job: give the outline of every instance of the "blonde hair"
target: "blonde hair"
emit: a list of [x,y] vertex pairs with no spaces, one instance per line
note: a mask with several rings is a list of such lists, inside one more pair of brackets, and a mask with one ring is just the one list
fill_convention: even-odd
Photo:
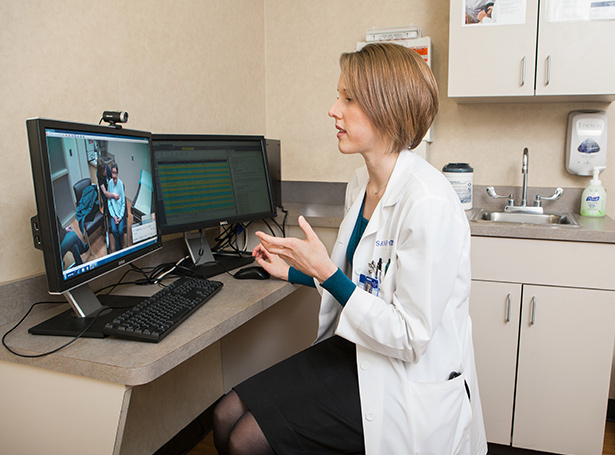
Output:
[[357,52],[341,54],[340,65],[346,91],[358,104],[377,129],[390,144],[390,150],[398,152],[406,148],[412,149],[419,145],[432,123],[439,108],[438,89],[433,73],[420,55],[415,51],[394,43],[370,43]]

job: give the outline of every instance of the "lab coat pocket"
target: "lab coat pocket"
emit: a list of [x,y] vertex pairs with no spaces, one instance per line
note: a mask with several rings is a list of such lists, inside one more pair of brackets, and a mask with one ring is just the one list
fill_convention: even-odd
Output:
[[465,385],[465,378],[462,374],[450,380],[436,383],[426,383],[408,382],[408,410],[412,435],[411,438],[414,442],[414,449],[411,453],[415,455],[436,455],[449,454],[453,455],[469,453],[469,440],[468,431],[472,418],[472,412],[470,402]]

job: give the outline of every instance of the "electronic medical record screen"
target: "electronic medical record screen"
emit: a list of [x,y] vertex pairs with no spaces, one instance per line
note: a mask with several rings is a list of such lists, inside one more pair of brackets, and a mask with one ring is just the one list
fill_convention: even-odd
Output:
[[153,144],[160,224],[162,233],[184,232],[229,223],[249,221],[273,216],[273,206],[263,136],[211,136],[153,135]]

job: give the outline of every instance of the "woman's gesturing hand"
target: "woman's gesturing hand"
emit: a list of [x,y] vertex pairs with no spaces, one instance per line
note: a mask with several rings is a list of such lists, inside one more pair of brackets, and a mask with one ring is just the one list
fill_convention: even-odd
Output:
[[289,269],[289,265],[282,259],[278,255],[272,254],[265,249],[262,244],[258,244],[253,250],[252,255],[258,264],[266,270],[270,275],[288,281]]
[[[336,272],[337,268],[330,258],[326,248],[304,217],[300,216],[298,220],[299,224],[305,235],[305,239],[291,238],[280,238],[268,235],[262,232],[255,232],[262,243],[253,250],[259,255],[269,255],[268,259],[274,254],[298,270],[317,279],[321,283],[331,276]],[[260,263],[258,256],[255,256],[260,265],[267,269],[264,265]]]

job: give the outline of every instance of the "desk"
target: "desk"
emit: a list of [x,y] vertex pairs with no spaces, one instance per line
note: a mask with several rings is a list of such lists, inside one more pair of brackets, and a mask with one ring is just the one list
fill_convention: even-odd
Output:
[[[151,454],[171,438],[237,383],[254,373],[309,345],[315,338],[319,297],[315,290],[295,286],[279,280],[251,281],[235,280],[226,274],[214,278],[226,284],[220,292],[160,343],[153,344],[113,339],[83,339],[55,354],[38,359],[24,359],[14,356],[4,349],[0,349],[0,453],[23,454],[41,453],[58,454]],[[24,327],[11,334],[7,344],[25,355],[39,353],[63,344],[68,338],[28,335],[27,328],[67,307],[35,311]],[[151,286],[135,286],[120,293],[128,295],[150,295],[159,288]],[[10,324],[0,327],[1,334],[10,328]]]

